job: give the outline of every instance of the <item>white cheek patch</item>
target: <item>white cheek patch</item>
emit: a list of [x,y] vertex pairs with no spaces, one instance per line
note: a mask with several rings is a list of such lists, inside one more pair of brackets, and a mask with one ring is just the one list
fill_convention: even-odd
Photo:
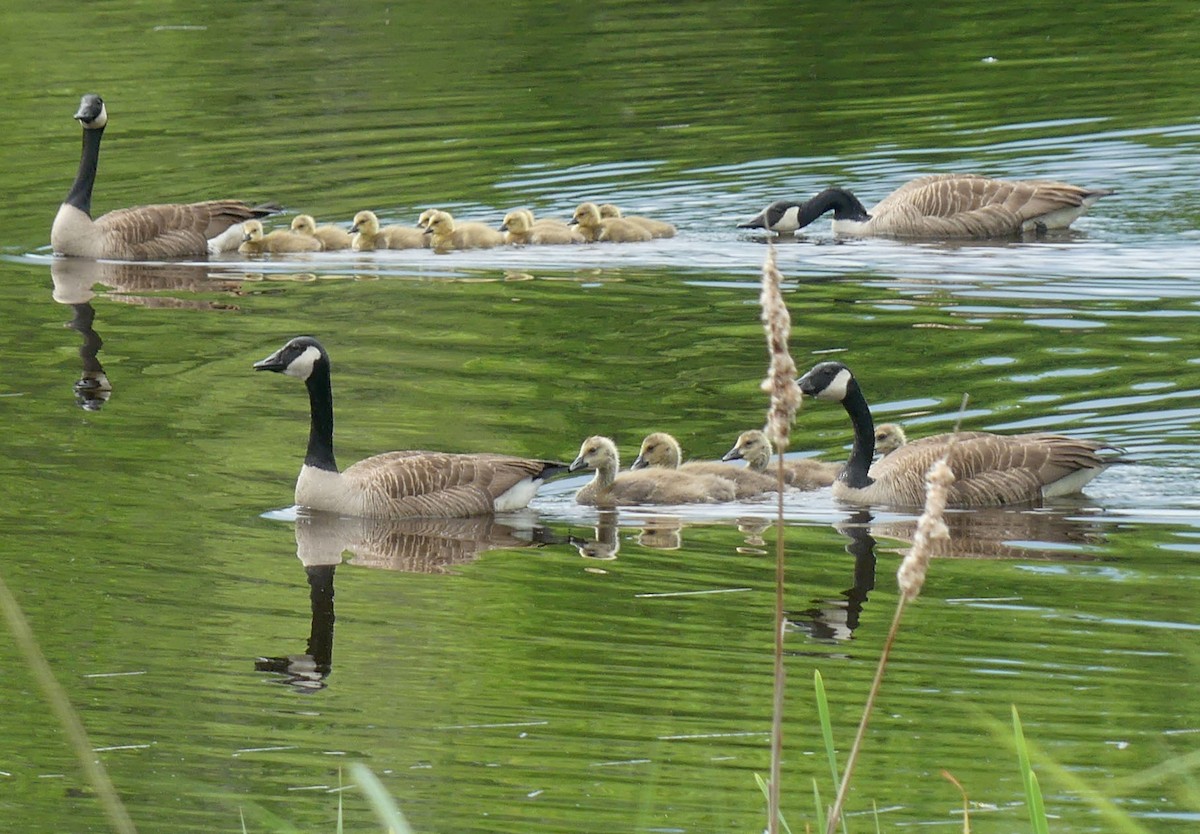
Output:
[[792,206],[787,209],[781,219],[776,225],[776,230],[781,231],[796,231],[799,227],[798,218],[799,206]]
[[107,118],[106,105],[102,103],[102,107],[99,115],[93,120],[87,123],[87,127],[90,129],[97,129],[105,127],[107,122]]
[[847,394],[849,382],[853,378],[851,373],[848,369],[843,368],[837,374],[825,388],[824,388],[816,395],[818,399],[837,401],[842,401]]
[[310,345],[295,359],[290,362],[284,371],[284,374],[306,380],[311,374],[316,363],[320,357],[320,351],[315,347]]

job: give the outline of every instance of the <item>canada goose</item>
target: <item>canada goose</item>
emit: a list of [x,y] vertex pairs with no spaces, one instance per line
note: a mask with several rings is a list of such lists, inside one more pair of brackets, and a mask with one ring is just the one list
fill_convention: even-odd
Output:
[[682,450],[676,438],[665,432],[654,432],[644,438],[637,457],[631,465],[631,470],[640,470],[649,467],[662,467],[692,474],[712,475],[729,481],[734,485],[735,497],[740,499],[757,497],[777,489],[777,480],[768,474],[732,464],[713,461],[694,461],[682,462]]
[[434,250],[443,252],[453,250],[490,248],[504,244],[505,240],[504,234],[480,222],[469,221],[463,222],[456,222],[452,215],[444,211],[435,211],[429,219],[424,233],[430,237],[431,245]]
[[1106,189],[1090,189],[1048,180],[1007,181],[970,174],[940,174],[920,177],[904,184],[868,211],[854,195],[844,189],[830,188],[803,202],[783,200],[772,203],[752,219],[740,224],[738,228],[764,228],[779,232],[793,232],[808,225],[828,211],[834,210],[833,232],[845,235],[935,239],[1007,237],[1026,232],[1066,228],[1100,198],[1113,192]]
[[291,227],[292,231],[304,236],[315,238],[320,242],[323,251],[345,250],[352,246],[352,236],[340,227],[329,225],[317,226],[314,218],[306,213],[297,216],[292,220]]
[[[751,430],[740,434],[731,450],[722,457],[723,461],[742,459],[746,461],[750,470],[768,475],[777,483],[777,477],[774,466],[769,467],[774,448],[763,431]],[[842,468],[841,464],[803,458],[783,461],[785,483],[796,488],[807,490],[830,485],[834,482]]]
[[891,423],[885,423],[874,427],[875,453],[882,457],[894,451],[907,443],[907,438],[904,430],[899,424]]
[[598,206],[601,218],[606,219],[623,219],[640,226],[650,232],[653,238],[672,238],[676,233],[676,228],[671,223],[637,215],[624,215],[619,207],[610,203],[605,203]]
[[356,251],[369,251],[381,249],[402,249],[425,248],[429,244],[421,229],[396,225],[391,225],[381,228],[378,218],[372,211],[364,210],[359,212],[354,216],[350,232],[352,236],[352,248]]
[[949,451],[949,463],[957,480],[949,487],[948,507],[977,507],[1037,503],[1042,498],[1074,493],[1120,457],[1100,457],[1099,451],[1114,448],[1100,442],[1047,433],[1001,435],[983,432],[959,432],[932,436],[909,442],[872,464],[875,440],[872,417],[866,398],[851,371],[841,362],[822,362],[798,381],[802,394],[841,403],[851,418],[855,437],[848,462],[832,489],[835,497],[851,503],[919,507],[924,505],[926,493],[925,476],[931,465]]
[[243,222],[244,240],[237,250],[242,254],[287,253],[321,251],[321,242],[313,237],[308,237],[288,230],[276,229],[265,235],[262,223],[256,219]]
[[566,469],[566,464],[494,454],[455,454],[425,451],[396,451],[365,458],[339,474],[333,450],[333,407],[329,355],[317,340],[310,337],[296,337],[268,357],[252,365],[255,370],[280,372],[304,380],[309,393],[311,422],[307,454],[295,486],[295,503],[311,509],[364,517],[462,517],[514,510],[526,506],[545,479]]
[[535,245],[548,244],[571,244],[584,242],[583,236],[574,228],[561,221],[555,220],[535,220],[532,211],[519,209],[508,212],[505,216],[500,231],[504,233],[506,243],[514,245],[531,244]]
[[103,132],[107,122],[106,107],[100,95],[88,94],[83,96],[75,118],[83,127],[82,154],[76,178],[52,225],[51,244],[55,254],[66,256],[134,260],[205,256],[208,252],[208,240],[219,236],[231,226],[252,218],[263,217],[280,210],[276,205],[249,206],[233,199],[186,204],[147,205],[112,211],[93,221],[91,214],[91,201]]
[[725,502],[735,500],[735,491],[731,482],[714,476],[692,475],[677,470],[659,469],[646,469],[618,473],[619,457],[615,444],[609,437],[591,436],[581,444],[579,454],[569,467],[569,472],[585,468],[596,470],[595,477],[576,493],[576,501],[581,504],[605,507],[640,504],[676,504]]
[[651,233],[642,227],[623,218],[601,218],[598,207],[593,203],[582,203],[576,209],[570,224],[578,227],[584,238],[590,242],[602,241],[619,242],[640,242],[652,239]]

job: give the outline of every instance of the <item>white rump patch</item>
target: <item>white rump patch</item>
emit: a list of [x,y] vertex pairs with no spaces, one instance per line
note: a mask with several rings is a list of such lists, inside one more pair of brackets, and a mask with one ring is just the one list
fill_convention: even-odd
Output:
[[321,355],[320,351],[314,346],[309,345],[298,357],[288,364],[284,371],[284,374],[306,380],[307,380],[311,374],[316,363],[319,359]]
[[543,481],[540,479],[526,478],[516,484],[494,499],[494,511],[499,512],[505,512],[525,508],[536,494]]
[[235,223],[222,233],[208,240],[207,247],[210,254],[217,255],[225,252],[236,251],[245,238],[242,223]]

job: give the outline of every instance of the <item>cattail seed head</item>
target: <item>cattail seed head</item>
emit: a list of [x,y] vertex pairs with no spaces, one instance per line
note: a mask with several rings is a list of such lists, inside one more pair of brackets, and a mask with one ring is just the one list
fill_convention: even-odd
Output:
[[918,596],[923,586],[936,541],[949,539],[949,531],[944,521],[944,515],[950,486],[956,479],[947,461],[948,455],[940,459],[931,466],[926,476],[927,494],[924,511],[918,520],[913,545],[897,572],[898,585],[905,599],[911,601]]
[[770,364],[768,374],[761,387],[770,397],[771,404],[767,415],[766,432],[773,445],[781,452],[788,446],[790,428],[801,401],[801,395],[796,382],[797,368],[790,354],[788,344],[791,322],[781,289],[783,278],[776,265],[775,247],[770,244],[763,267],[762,290],[760,295],[761,315],[766,337]]

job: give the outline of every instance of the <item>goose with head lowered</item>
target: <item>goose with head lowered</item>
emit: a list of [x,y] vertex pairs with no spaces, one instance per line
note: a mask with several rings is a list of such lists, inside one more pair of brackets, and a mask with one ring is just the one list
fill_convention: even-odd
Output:
[[842,188],[828,188],[806,201],[777,200],[751,219],[737,225],[741,228],[761,228],[788,234],[805,227],[829,211],[834,211],[832,227],[835,234],[863,237],[886,237],[916,239],[979,239],[1017,236],[1023,233],[1064,229],[1112,190],[1087,188],[1050,180],[1002,180],[971,174],[941,174],[918,177],[897,189],[868,211],[852,193]]
[[52,225],[51,244],[56,255],[101,259],[139,260],[206,256],[209,252],[208,240],[219,237],[232,226],[279,211],[278,205],[251,206],[237,200],[221,200],[187,204],[147,205],[111,211],[94,220],[91,215],[91,200],[98,164],[100,144],[107,121],[106,105],[99,95],[89,94],[83,97],[75,118],[83,127],[82,154],[76,178]]
[[516,510],[526,506],[545,479],[568,469],[565,463],[495,454],[457,454],[429,451],[395,451],[369,457],[339,472],[335,461],[333,445],[333,406],[329,355],[316,339],[306,336],[294,338],[270,356],[254,364],[254,370],[278,372],[304,380],[309,393],[311,422],[307,453],[295,487],[295,503],[310,509],[363,517],[387,518],[436,517],[464,517]]
[[1102,442],[1049,433],[1032,433],[1009,435],[972,431],[934,435],[906,443],[872,464],[876,439],[871,412],[860,385],[848,367],[839,362],[826,361],[815,366],[797,382],[803,395],[842,403],[854,427],[854,441],[848,461],[832,488],[834,497],[853,504],[917,508],[924,505],[926,494],[925,476],[932,464],[945,455],[956,479],[950,487],[947,506],[957,508],[1039,504],[1045,498],[1073,494],[1109,466],[1125,459],[1100,453],[1117,449]]

